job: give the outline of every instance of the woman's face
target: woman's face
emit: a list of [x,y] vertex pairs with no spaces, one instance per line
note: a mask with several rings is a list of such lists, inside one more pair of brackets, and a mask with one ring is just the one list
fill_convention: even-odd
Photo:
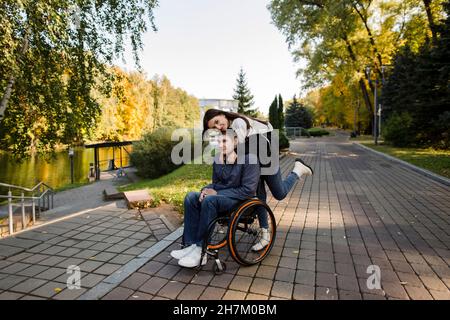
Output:
[[226,131],[229,125],[229,122],[225,115],[221,114],[223,115],[218,115],[212,118],[208,121],[208,128],[211,129],[217,129],[223,132]]

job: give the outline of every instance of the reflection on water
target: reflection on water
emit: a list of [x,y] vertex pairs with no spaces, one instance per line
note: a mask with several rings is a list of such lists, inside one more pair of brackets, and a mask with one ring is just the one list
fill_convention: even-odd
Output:
[[[70,184],[70,159],[67,151],[57,153],[56,158],[46,161],[42,158],[35,156],[19,163],[10,155],[5,153],[0,153],[0,182],[27,187],[33,187],[38,181],[43,181],[55,189]],[[94,149],[86,149],[82,147],[75,148],[74,159],[74,183],[87,182],[90,163],[94,163]],[[113,148],[101,148],[99,151],[101,170],[107,170],[109,163],[109,159],[113,159]],[[133,146],[127,146],[122,149],[122,165],[125,166],[129,165],[129,155],[126,151],[130,152]],[[115,165],[120,168],[120,148],[114,148]]]

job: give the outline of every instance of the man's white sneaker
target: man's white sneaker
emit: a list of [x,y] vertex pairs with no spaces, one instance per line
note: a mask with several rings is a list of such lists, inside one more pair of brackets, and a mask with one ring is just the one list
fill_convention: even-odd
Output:
[[193,244],[189,246],[184,248],[185,249],[175,250],[171,251],[170,254],[172,257],[178,260],[182,258],[188,254],[193,250],[194,250],[196,246],[197,245]]
[[261,237],[259,241],[254,245],[252,246],[252,250],[255,251],[259,251],[266,247],[266,246],[270,244],[270,234],[267,228],[261,228]]
[[[202,248],[199,246],[195,246],[195,248],[190,252],[178,261],[178,264],[183,267],[193,268],[194,267],[198,266],[200,261],[202,252]],[[205,265],[207,262],[207,255],[206,253],[203,257],[201,265]]]
[[294,166],[293,172],[299,176],[299,178],[303,175],[313,175],[313,171],[311,167],[305,164],[301,159],[297,158]]

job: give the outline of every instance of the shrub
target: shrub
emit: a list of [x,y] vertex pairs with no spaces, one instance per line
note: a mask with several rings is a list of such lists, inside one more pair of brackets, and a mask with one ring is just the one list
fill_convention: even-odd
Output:
[[171,160],[171,153],[172,149],[179,141],[171,141],[171,135],[173,130],[166,128],[161,128],[151,133],[145,134],[142,140],[134,144],[133,151],[130,156],[131,162],[137,169],[140,176],[147,178],[156,178],[174,170],[180,165],[175,165]]
[[312,128],[308,130],[310,136],[316,137],[320,137],[324,135],[329,135],[329,133],[328,131],[321,128]]
[[432,133],[435,138],[432,145],[437,148],[442,149],[450,149],[450,111],[446,111],[439,116],[438,119],[432,122]]
[[279,148],[282,149],[289,148],[290,144],[288,139],[284,133],[285,132],[280,132],[279,135]]
[[302,128],[301,129],[301,136],[305,136],[309,138],[310,136],[311,138],[311,135],[308,129]]
[[387,120],[382,129],[383,136],[385,140],[390,143],[394,146],[401,147],[408,146],[414,142],[414,138],[412,130],[412,124],[413,120],[410,114],[406,112],[400,113],[394,112]]

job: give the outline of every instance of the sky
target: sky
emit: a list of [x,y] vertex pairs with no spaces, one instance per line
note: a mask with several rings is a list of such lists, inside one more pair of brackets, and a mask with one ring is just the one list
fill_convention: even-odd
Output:
[[[254,97],[254,106],[267,115],[268,109],[276,94],[280,93],[285,101],[292,98],[293,94],[299,94],[301,83],[295,74],[300,65],[294,62],[285,42],[285,38],[271,22],[270,13],[266,7],[270,0],[160,0],[159,5],[154,11],[157,33],[150,29],[143,37],[144,49],[140,54],[142,68],[150,80],[155,74],[166,75],[173,85],[182,89],[200,99],[232,99],[240,67],[244,70],[249,88]],[[129,72],[135,68],[131,54],[128,49],[124,61],[120,60],[115,63]]]

